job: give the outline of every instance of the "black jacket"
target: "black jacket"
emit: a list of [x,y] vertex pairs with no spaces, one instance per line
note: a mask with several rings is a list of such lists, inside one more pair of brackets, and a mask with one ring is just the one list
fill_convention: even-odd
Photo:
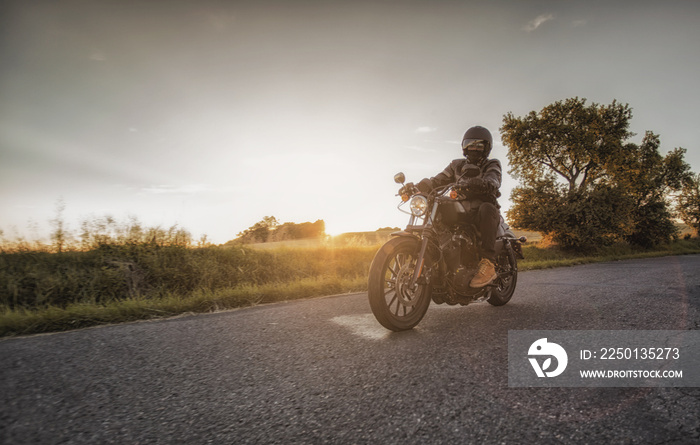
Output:
[[[469,164],[466,158],[454,160],[440,173],[434,177],[424,179],[416,186],[422,191],[429,191],[435,188],[454,183],[461,177],[465,166]],[[500,160],[495,159],[487,159],[479,164],[481,171],[480,177],[490,186],[491,192],[484,196],[480,196],[481,200],[495,202],[500,195],[499,189],[501,185],[502,177],[502,172]],[[466,184],[467,178],[463,178],[458,182]]]

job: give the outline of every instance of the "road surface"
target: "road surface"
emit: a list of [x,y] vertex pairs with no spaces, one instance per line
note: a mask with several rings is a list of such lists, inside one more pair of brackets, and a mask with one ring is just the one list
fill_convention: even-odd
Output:
[[406,444],[503,443],[700,443],[700,388],[508,388],[507,335],[509,330],[658,330],[700,329],[700,255],[604,263],[521,273],[515,295],[508,305],[496,308],[484,302],[465,307],[431,306],[424,320],[412,332],[388,333],[372,317],[365,293],[259,306],[233,311],[103,327],[0,341],[0,444],[117,444],[342,443]]

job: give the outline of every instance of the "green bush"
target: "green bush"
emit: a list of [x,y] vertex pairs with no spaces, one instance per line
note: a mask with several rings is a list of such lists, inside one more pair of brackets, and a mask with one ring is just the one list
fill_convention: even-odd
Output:
[[104,245],[88,252],[21,252],[0,254],[0,306],[12,309],[23,308],[27,309],[52,306],[63,308],[70,304],[87,303],[103,304],[133,298],[158,298],[165,295],[186,294],[196,291],[214,291],[245,286],[286,283],[304,279],[329,278],[350,279],[366,275],[373,255],[372,248],[348,248],[282,249],[271,251],[256,250],[243,247],[219,247],[189,248],[178,246],[141,245]]

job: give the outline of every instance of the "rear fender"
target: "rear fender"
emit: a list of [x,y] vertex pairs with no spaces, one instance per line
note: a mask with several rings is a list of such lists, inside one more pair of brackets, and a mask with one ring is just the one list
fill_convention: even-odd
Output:
[[511,246],[515,254],[516,258],[520,259],[524,259],[525,258],[523,252],[521,242],[518,240],[514,240],[516,241],[511,241]]
[[505,237],[501,238],[498,238],[495,246],[496,254],[499,255],[504,249],[508,249],[512,250],[514,254],[517,259],[524,259],[521,242],[520,240],[514,237]]

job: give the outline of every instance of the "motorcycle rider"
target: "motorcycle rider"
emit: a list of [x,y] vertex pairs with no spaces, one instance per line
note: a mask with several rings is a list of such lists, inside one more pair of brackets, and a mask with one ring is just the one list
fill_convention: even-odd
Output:
[[[467,199],[479,202],[475,223],[481,234],[480,260],[477,272],[470,282],[471,288],[481,288],[493,282],[497,276],[495,269],[496,257],[495,246],[498,225],[500,221],[499,206],[496,199],[500,196],[499,189],[501,185],[502,175],[501,163],[498,159],[488,159],[493,143],[492,136],[488,129],[480,126],[475,126],[468,129],[464,135],[462,142],[463,154],[465,158],[452,161],[443,171],[434,177],[421,180],[416,186],[421,191],[426,193],[437,187],[453,183],[458,183],[466,186],[467,194]],[[481,172],[477,177],[463,178],[465,167],[471,164],[479,167]]]

